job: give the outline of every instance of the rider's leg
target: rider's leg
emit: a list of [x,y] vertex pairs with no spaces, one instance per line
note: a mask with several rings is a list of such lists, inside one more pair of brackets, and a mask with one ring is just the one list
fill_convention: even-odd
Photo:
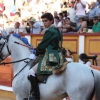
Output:
[[31,91],[31,92],[33,99],[34,100],[40,100],[40,95],[38,83],[37,79],[35,75],[35,72],[36,74],[38,64],[37,64],[32,68],[34,69],[30,69],[28,74],[28,78],[31,84],[31,88],[32,86]]

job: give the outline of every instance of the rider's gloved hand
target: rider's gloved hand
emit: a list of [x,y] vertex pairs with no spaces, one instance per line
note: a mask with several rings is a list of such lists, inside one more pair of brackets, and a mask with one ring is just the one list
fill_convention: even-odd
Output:
[[36,49],[36,54],[34,55],[39,56],[39,51],[40,50]]
[[36,56],[42,55],[45,54],[45,50],[42,51],[37,48],[36,51]]
[[29,59],[31,59],[35,60],[36,58],[35,54],[31,54],[29,57]]

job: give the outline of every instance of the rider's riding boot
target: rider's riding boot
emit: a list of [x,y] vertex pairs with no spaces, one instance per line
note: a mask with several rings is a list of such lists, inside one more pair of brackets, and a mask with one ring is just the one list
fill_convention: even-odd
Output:
[[31,75],[29,77],[30,84],[31,82],[31,88],[32,86],[31,91],[32,96],[34,99],[32,100],[40,100],[40,93],[39,89],[38,82],[37,78]]

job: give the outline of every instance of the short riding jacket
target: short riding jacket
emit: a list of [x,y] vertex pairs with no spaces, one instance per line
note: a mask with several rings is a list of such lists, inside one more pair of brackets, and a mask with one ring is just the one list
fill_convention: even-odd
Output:
[[36,53],[37,57],[39,55],[41,55],[38,66],[37,73],[38,74],[52,74],[52,70],[56,68],[60,68],[63,62],[62,59],[63,61],[62,53],[60,49],[61,49],[62,43],[62,38],[63,40],[62,35],[62,34],[59,30],[59,29],[53,26],[49,28],[45,33],[42,40],[38,45],[37,48]]

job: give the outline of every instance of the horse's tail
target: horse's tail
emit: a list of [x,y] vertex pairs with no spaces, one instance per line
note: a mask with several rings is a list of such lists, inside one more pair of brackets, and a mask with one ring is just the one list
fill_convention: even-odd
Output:
[[94,100],[100,100],[100,72],[96,70],[92,70],[94,78],[94,82],[95,92],[95,97],[96,99]]

